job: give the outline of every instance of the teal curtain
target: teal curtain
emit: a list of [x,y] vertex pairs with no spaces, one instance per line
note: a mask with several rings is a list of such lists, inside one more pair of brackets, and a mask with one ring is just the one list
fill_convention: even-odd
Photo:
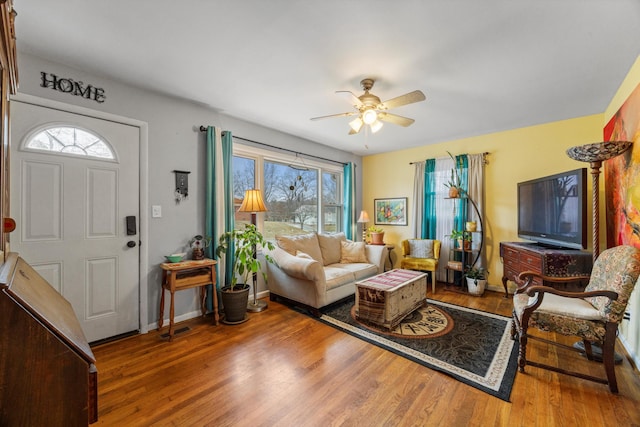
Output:
[[436,207],[437,203],[436,198],[435,159],[429,159],[425,161],[424,196],[424,212],[422,216],[422,233],[421,238],[433,239],[437,239],[436,232],[437,219],[436,216]]
[[[223,132],[218,128],[209,126],[207,130],[206,161],[206,185],[205,208],[205,235],[211,238],[211,243],[206,249],[206,254],[208,258],[214,259],[219,236],[225,232],[233,230],[234,226],[234,219],[232,167],[233,145],[231,132],[227,131]],[[217,277],[216,292],[223,287],[220,280],[224,279],[224,283],[230,283],[233,263],[233,248],[230,249],[230,256],[224,256],[224,264],[219,261],[215,268]],[[213,305],[212,288],[210,285],[207,290],[207,309],[212,311]]]
[[467,191],[469,182],[468,175],[468,156],[465,154],[456,156],[456,167],[461,175],[461,185],[464,190],[461,199],[454,202],[456,205],[454,221],[454,230],[465,230],[465,225],[467,218],[466,200],[463,198],[467,196]]
[[343,168],[344,183],[343,181],[344,193],[343,226],[343,228],[346,238],[350,240],[354,240],[356,223],[355,210],[355,166],[351,161],[347,164]]

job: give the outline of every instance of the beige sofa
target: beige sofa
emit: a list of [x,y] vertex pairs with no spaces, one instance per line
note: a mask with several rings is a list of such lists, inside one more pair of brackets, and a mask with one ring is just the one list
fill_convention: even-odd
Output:
[[267,263],[268,286],[271,300],[281,300],[308,309],[313,314],[319,317],[321,308],[355,293],[355,282],[383,272],[386,250],[385,245],[366,245],[362,242],[353,242],[346,239],[344,233],[326,234],[313,233],[293,236],[276,236],[276,249],[269,252],[278,265]]

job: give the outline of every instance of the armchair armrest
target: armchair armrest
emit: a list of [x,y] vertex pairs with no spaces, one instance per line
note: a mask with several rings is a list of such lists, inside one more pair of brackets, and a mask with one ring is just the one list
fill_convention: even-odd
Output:
[[532,286],[532,282],[534,278],[540,278],[544,282],[551,282],[560,284],[573,282],[577,280],[589,280],[591,276],[587,275],[582,275],[562,277],[552,276],[548,276],[532,271],[524,271],[517,275],[516,282],[518,286],[516,293],[523,293],[518,290]]
[[385,257],[388,253],[387,245],[366,245],[365,248],[366,257],[370,263],[375,265],[378,269],[378,273],[382,273],[384,271],[385,261]]

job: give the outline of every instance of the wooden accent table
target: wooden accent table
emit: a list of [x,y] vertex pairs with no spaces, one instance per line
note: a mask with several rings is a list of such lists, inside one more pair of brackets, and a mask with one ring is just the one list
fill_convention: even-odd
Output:
[[217,261],[209,259],[193,260],[172,263],[163,263],[159,266],[163,269],[160,307],[158,325],[158,331],[162,328],[164,322],[163,318],[164,306],[165,290],[170,291],[169,336],[169,341],[173,341],[174,329],[174,295],[176,291],[198,287],[200,287],[200,294],[201,310],[203,317],[206,313],[206,290],[205,286],[212,285],[214,289],[213,298],[214,326],[219,324],[219,318],[216,285],[216,272],[215,267]]
[[[560,277],[584,276],[591,274],[592,262],[592,252],[573,249],[549,248],[534,243],[514,242],[500,242],[500,255],[503,260],[503,274],[502,281],[505,291],[505,297],[508,297],[507,280],[515,281],[518,274],[524,271],[532,271],[542,275]],[[564,286],[569,290],[583,290],[586,285],[583,280],[576,280],[576,283]],[[541,283],[540,279],[535,278],[533,283],[537,285],[545,285],[557,287],[557,284]]]

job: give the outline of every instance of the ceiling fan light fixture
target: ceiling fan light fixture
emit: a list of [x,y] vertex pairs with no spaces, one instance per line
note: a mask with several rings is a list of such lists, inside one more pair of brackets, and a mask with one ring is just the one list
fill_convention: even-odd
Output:
[[354,132],[357,133],[359,132],[362,127],[364,123],[360,117],[358,117],[350,122],[349,121],[349,125]]
[[377,121],[377,115],[376,111],[372,109],[368,109],[362,113],[362,121],[366,124],[371,125]]
[[376,133],[378,131],[383,127],[383,123],[380,121],[377,120],[370,124],[370,126],[372,133]]

